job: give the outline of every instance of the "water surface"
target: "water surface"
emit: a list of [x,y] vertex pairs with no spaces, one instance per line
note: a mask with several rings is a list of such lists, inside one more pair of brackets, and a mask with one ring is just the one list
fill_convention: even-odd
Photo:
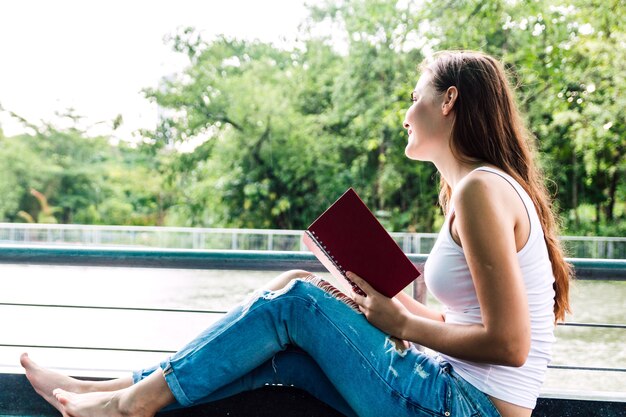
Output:
[[[23,265],[0,265],[0,303],[15,303],[190,309],[225,311],[242,300],[255,289],[275,276],[277,272],[124,268]],[[126,348],[175,351],[218,318],[220,314],[211,314],[133,311],[114,311],[81,309],[0,306],[0,332],[3,344]],[[626,368],[626,329],[596,329],[560,326],[557,330],[558,341],[554,347],[553,364],[582,366]],[[27,348],[33,358],[43,364],[76,374],[119,376],[137,368],[158,364],[167,354],[157,352],[153,353]],[[567,321],[622,324],[626,322],[626,282],[606,281],[578,281],[572,286],[573,313]],[[560,391],[564,390],[626,392],[626,372],[550,370],[543,391]],[[0,347],[0,371],[15,372],[19,355],[26,348]],[[429,297],[429,304],[437,308],[436,302]]]

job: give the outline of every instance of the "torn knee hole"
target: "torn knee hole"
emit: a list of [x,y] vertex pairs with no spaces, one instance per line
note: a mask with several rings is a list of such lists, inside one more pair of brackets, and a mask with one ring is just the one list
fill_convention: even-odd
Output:
[[351,308],[357,313],[362,314],[360,310],[358,305],[348,296],[327,281],[321,278],[311,274],[303,278],[300,278],[300,280],[308,282],[316,286],[321,289],[329,295],[343,302]]

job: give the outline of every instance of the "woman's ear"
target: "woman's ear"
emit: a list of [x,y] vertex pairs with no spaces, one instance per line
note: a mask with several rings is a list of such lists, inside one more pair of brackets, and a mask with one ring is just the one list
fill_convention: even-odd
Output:
[[453,109],[456,101],[458,97],[458,91],[455,86],[451,86],[445,91],[444,99],[442,105],[442,111],[444,116],[447,116]]

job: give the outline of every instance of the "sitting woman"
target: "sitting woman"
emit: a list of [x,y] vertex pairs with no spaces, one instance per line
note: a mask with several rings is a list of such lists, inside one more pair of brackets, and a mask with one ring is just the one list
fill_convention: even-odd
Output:
[[[440,201],[447,218],[423,271],[428,289],[445,305],[445,312],[435,312],[402,293],[392,299],[381,295],[355,274],[347,274],[366,294],[343,294],[324,281],[305,271],[288,271],[227,314],[180,351],[153,368],[138,371],[126,378],[96,382],[79,381],[37,366],[25,353],[20,360],[34,389],[66,416],[152,416],[165,406],[183,407],[215,400],[270,383],[301,387],[347,416],[484,416],[529,417],[534,407],[550,360],[555,320],[563,319],[568,307],[569,268],[562,255],[549,198],[533,159],[534,155],[501,62],[478,52],[441,52],[424,63],[404,123],[409,138],[404,153],[411,159],[433,162],[441,175]],[[414,344],[425,346],[436,354],[423,353]]]

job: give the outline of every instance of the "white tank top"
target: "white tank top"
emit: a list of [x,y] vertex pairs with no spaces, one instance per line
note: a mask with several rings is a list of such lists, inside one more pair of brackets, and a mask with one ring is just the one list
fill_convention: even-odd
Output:
[[[524,365],[518,368],[467,361],[441,354],[441,358],[451,363],[456,372],[481,391],[496,398],[527,408],[534,408],[551,358],[551,348],[554,341],[554,320],[553,307],[555,294],[553,288],[554,279],[542,228],[533,202],[520,184],[504,172],[486,167],[477,168],[500,176],[509,182],[518,193],[524,204],[530,220],[530,232],[528,241],[517,254],[527,295],[531,326],[531,341],[529,355]],[[424,267],[424,279],[429,290],[445,307],[445,319],[447,323],[464,324],[473,324],[482,323],[481,312],[475,289],[463,249],[453,240],[450,230],[450,219],[455,207],[451,206],[441,231]]]

